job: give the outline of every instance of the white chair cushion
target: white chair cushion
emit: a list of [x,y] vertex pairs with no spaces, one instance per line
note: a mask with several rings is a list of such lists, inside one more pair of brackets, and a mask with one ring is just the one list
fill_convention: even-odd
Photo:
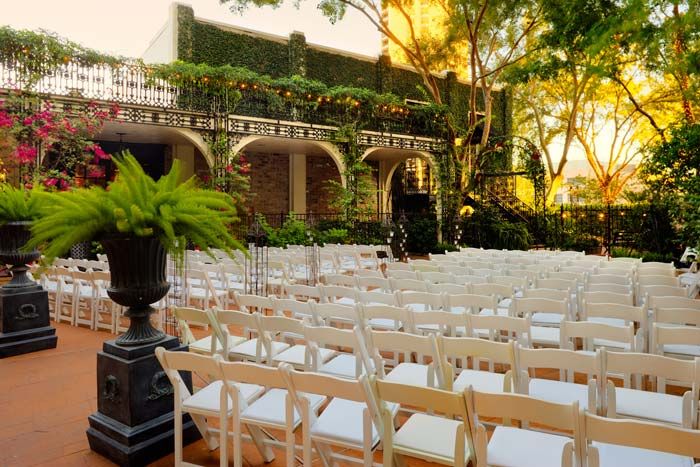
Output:
[[683,408],[682,397],[678,396],[648,391],[643,391],[626,388],[615,388],[616,413],[621,415],[631,417],[671,423],[681,425]]
[[593,338],[593,345],[596,347],[603,347],[616,349],[620,349],[626,351],[630,351],[631,346],[630,343],[627,343],[597,338]]
[[693,467],[694,463],[692,458],[666,453],[644,449],[595,442],[591,443],[598,449],[600,463],[600,467]]
[[581,384],[571,383],[554,380],[542,379],[530,379],[529,390],[529,396],[548,401],[566,404],[570,404],[574,401],[578,401],[580,409],[588,409],[588,386]]
[[[286,426],[286,399],[287,391],[279,388],[272,388],[246,408],[241,414],[241,420],[245,422],[260,423],[281,426]],[[302,396],[309,400],[311,409],[316,413],[327,397],[314,394],[306,394]],[[296,427],[301,422],[301,418],[295,408],[293,426]]]
[[429,366],[420,364],[404,362],[399,364],[395,367],[386,375],[385,380],[423,387],[428,386],[428,378]]
[[[311,428],[310,432],[312,437],[361,448],[363,441],[363,411],[366,407],[366,403],[347,400],[338,398],[334,398],[323,411]],[[379,442],[379,434],[372,423],[372,439],[370,444],[373,446]]]
[[338,353],[336,356],[328,361],[319,368],[319,372],[345,378],[349,378],[354,379],[356,376],[356,370],[357,360],[355,355],[346,353]]
[[571,439],[563,436],[510,427],[497,426],[495,429],[488,445],[487,461],[488,465],[501,466],[534,467],[561,467],[564,447]]
[[[210,335],[197,340],[189,345],[189,350],[198,353],[211,354],[211,341],[213,338],[216,340],[215,344],[217,352],[222,350],[222,346],[218,340],[214,337]],[[245,337],[237,336],[229,336],[229,348],[232,348],[246,341]]]
[[[285,362],[297,366],[303,366],[305,363],[305,357],[307,349],[305,345],[298,344],[292,346],[287,349],[280,352],[273,357],[273,361],[278,362]],[[320,348],[319,351],[322,361],[324,362],[333,357],[337,353],[334,350],[325,348]]]
[[410,303],[406,305],[412,312],[421,312],[428,311],[429,309],[428,305],[417,303]]
[[[396,321],[391,319],[383,318],[375,318],[368,320],[368,323],[371,328],[377,329],[394,330],[396,327]],[[398,322],[399,330],[403,324],[399,323]]]
[[532,342],[538,344],[542,344],[554,346],[559,346],[560,342],[560,329],[555,327],[551,327],[531,326],[531,338]]
[[[509,316],[509,310],[507,307],[503,308],[504,307],[500,307],[496,310],[496,314],[499,316]],[[488,316],[493,316],[495,312],[491,309],[482,309],[479,313],[479,315]]]
[[533,313],[532,318],[532,324],[539,324],[553,326],[559,326],[564,317],[563,315],[554,313]]
[[342,297],[332,302],[334,303],[342,305],[350,306],[354,306],[356,302],[352,298],[346,297]]
[[[259,339],[255,338],[246,341],[230,349],[229,354],[231,356],[242,356],[252,358],[256,358],[257,340]],[[288,348],[290,345],[283,342],[273,341],[271,344],[274,355]],[[268,357],[264,346],[261,345],[261,358],[264,360]]]
[[[182,407],[186,410],[205,411],[217,413],[220,409],[220,395],[223,382],[219,380],[214,382],[199,390],[182,402]],[[235,383],[239,389],[242,396],[246,401],[250,401],[256,398],[264,392],[264,387],[258,385],[243,383]],[[228,396],[228,406],[230,410],[232,406],[232,400]]]
[[461,392],[469,386],[473,386],[476,391],[495,393],[502,393],[504,389],[504,374],[468,369],[463,369],[453,383],[453,391],[457,392]]
[[700,356],[700,345],[674,344],[668,344],[663,346],[663,352],[665,353],[678,355],[691,356],[697,357]]
[[[393,446],[396,451],[409,454],[417,451],[427,454],[432,457],[437,457],[447,462],[454,461],[454,449],[458,427],[464,424],[460,421],[418,413],[412,415],[400,428],[393,437]],[[469,448],[465,436],[465,459],[469,459]]]

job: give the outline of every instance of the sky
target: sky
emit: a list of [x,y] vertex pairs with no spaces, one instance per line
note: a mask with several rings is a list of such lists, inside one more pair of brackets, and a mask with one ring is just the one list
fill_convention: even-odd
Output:
[[[45,29],[97,50],[123,56],[138,57],[144,52],[151,40],[165,23],[172,0],[0,0],[0,25],[7,25],[19,29]],[[332,26],[316,7],[318,0],[304,1],[298,10],[289,3],[278,9],[266,8],[252,8],[244,14],[232,13],[226,5],[221,5],[218,0],[190,0],[181,2],[192,6],[196,17],[285,36],[294,31],[305,32],[307,42],[341,49],[370,56],[378,56],[380,49],[380,35],[368,21],[357,12],[349,12],[346,18]]]

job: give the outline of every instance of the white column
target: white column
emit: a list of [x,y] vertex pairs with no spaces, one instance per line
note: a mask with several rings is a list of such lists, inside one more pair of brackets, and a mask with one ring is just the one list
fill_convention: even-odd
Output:
[[306,214],[306,155],[301,153],[294,153],[289,155],[289,205],[290,211],[301,214]]
[[194,153],[195,148],[191,145],[181,144],[173,145],[172,150],[172,154],[173,160],[179,159],[182,170],[182,180],[183,182],[192,176],[194,173],[195,168],[194,161],[195,154]]

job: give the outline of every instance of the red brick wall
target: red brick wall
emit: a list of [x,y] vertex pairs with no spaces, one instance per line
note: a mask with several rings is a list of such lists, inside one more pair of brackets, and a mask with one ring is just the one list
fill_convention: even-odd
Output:
[[285,154],[246,153],[245,156],[251,164],[250,177],[251,192],[249,207],[257,212],[272,213],[287,212],[289,208],[289,156]]
[[328,156],[307,156],[307,181],[306,185],[307,195],[307,212],[320,213],[324,213],[333,212],[328,203],[330,196],[327,189],[327,181],[332,179],[340,182],[341,178],[335,162]]

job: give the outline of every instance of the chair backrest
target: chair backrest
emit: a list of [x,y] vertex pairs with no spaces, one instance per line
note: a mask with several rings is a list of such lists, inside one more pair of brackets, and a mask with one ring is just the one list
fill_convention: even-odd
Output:
[[638,297],[683,297],[688,298],[688,289],[684,287],[664,285],[643,285],[639,287],[639,292]]
[[398,331],[403,325],[404,329],[410,332],[413,328],[412,319],[412,315],[408,308],[388,305],[368,305],[362,304],[358,306],[359,310],[359,314],[364,322],[364,326],[371,327],[370,323],[367,321],[379,319],[384,320],[389,320],[394,322],[394,330]]
[[351,300],[353,303],[357,302],[357,294],[358,290],[356,288],[336,285],[318,285],[323,295],[323,301],[329,303],[335,303],[343,298]]
[[532,289],[527,289],[523,291],[523,298],[542,298],[546,299],[562,301],[570,297],[570,292],[567,290],[563,290],[543,288],[536,288]]
[[488,283],[486,284],[481,284],[474,290],[480,295],[491,295],[496,296],[499,301],[507,298],[511,298],[515,295],[515,291],[513,287],[508,285]]
[[573,372],[584,373],[598,377],[601,371],[600,357],[599,352],[593,353],[584,353],[566,349],[558,349],[548,348],[532,349],[516,346],[515,353],[516,364],[521,373],[521,377],[525,377],[528,369],[558,369],[567,371],[567,381],[573,382]]
[[643,351],[644,347],[640,345],[638,349],[635,337],[635,328],[634,323],[629,323],[623,326],[613,325],[607,323],[603,323],[590,321],[562,321],[560,324],[560,348],[572,350],[576,350],[576,339],[583,339],[583,350],[588,351],[594,351],[594,340],[599,339],[628,344],[630,351]]
[[470,270],[466,266],[448,264],[440,263],[440,271],[443,272],[452,274],[457,276],[462,275],[468,275]]
[[664,355],[664,345],[700,346],[700,328],[696,326],[671,326],[655,323],[653,323],[651,331],[651,348],[649,352]]
[[700,300],[692,298],[688,298],[687,295],[681,296],[659,296],[653,295],[649,297],[649,307],[654,309],[661,308],[686,308],[700,311]]
[[373,291],[357,291],[357,299],[358,303],[366,304],[368,305],[381,304],[393,306],[397,305],[395,293],[386,293],[379,291]]
[[471,260],[467,260],[462,262],[463,266],[467,267],[473,270],[474,269],[492,269],[492,263],[487,262],[483,261]]
[[490,279],[494,275],[502,275],[502,268],[476,268],[470,267],[470,275],[479,276]]
[[312,302],[311,307],[314,323],[317,325],[327,325],[333,322],[346,323],[350,323],[354,325],[358,320],[358,316],[355,307],[333,303],[316,303]]
[[386,274],[388,278],[399,279],[407,279],[418,280],[418,274],[415,270],[391,269],[387,269]]
[[483,276],[468,274],[463,274],[461,275],[455,275],[455,282],[458,284],[464,284],[479,285],[489,283],[491,275]]
[[386,267],[387,271],[387,275],[388,277],[389,271],[396,271],[400,270],[407,271],[412,271],[412,270],[411,266],[407,263],[395,261],[396,262],[391,262],[387,263]]
[[445,309],[449,311],[464,311],[477,314],[482,310],[487,309],[492,310],[495,314],[498,304],[498,298],[494,295],[458,294],[445,294]]
[[470,313],[467,316],[467,333],[469,337],[480,337],[479,331],[486,330],[489,332],[489,340],[496,341],[501,341],[505,337],[509,340],[514,340],[526,347],[531,347],[531,322],[530,318],[519,318],[507,316],[493,315],[482,315]]
[[421,309],[417,311],[438,310],[443,309],[444,303],[443,295],[426,292],[412,291],[401,291],[396,292],[397,302],[399,306],[412,308],[412,310]]
[[575,280],[578,285],[584,285],[588,273],[583,272],[563,271],[559,271],[555,272],[547,272],[547,278],[552,279]]
[[640,287],[647,286],[666,286],[681,287],[680,278],[678,277],[667,275],[642,275],[637,278],[637,283]]
[[419,332],[421,326],[430,328],[431,332],[437,332],[444,335],[456,336],[460,329],[466,329],[467,323],[466,313],[455,313],[443,311],[424,311],[420,312],[412,312],[412,316],[411,320],[415,332]]
[[430,283],[429,286],[429,293],[438,294],[444,293],[445,294],[463,294],[471,292],[471,284],[440,283]]
[[[629,419],[621,419],[602,417],[586,411],[584,415],[585,437],[588,443],[596,442],[611,445],[623,446],[653,451],[659,451],[688,457],[687,466],[693,465],[693,458],[700,458],[700,431],[683,428],[665,424]],[[599,467],[600,463],[598,449],[594,446],[589,444],[586,456],[588,467]]]
[[323,277],[324,284],[328,286],[333,286],[356,287],[356,280],[354,276],[345,275],[341,274],[328,274]]
[[[509,364],[513,369],[515,360],[513,346],[512,342],[507,343],[497,342],[476,338],[468,337],[455,337],[437,336],[437,341],[441,363],[444,371],[450,359],[463,359],[463,364],[460,368],[467,368],[466,361],[467,357],[472,357],[472,364],[476,367],[473,369],[479,369],[477,362],[481,359],[489,360],[495,363]],[[451,379],[447,378],[445,381],[449,382]]]
[[228,339],[230,334],[228,326],[233,326],[242,327],[244,335],[251,331],[257,332],[258,328],[257,317],[256,313],[249,313],[244,311],[232,310],[225,310],[215,309],[210,311],[210,322],[215,337],[217,338],[224,349],[228,349]]
[[391,277],[389,279],[392,291],[415,291],[428,292],[428,283],[424,281],[416,279],[399,279]]
[[625,275],[603,274],[590,274],[587,279],[587,283],[592,284],[608,284],[627,285],[631,284],[631,275]]
[[655,267],[653,268],[649,268],[637,269],[637,277],[654,276],[661,276],[676,277],[676,273],[675,269],[671,269],[663,267]]
[[[208,326],[210,323],[209,314],[207,311],[199,309],[186,307],[173,307],[173,314],[178,324],[178,328],[183,339],[183,343],[189,345],[197,340],[194,336],[189,326],[191,324],[202,326]],[[211,350],[213,354],[215,350],[216,341],[215,339],[211,339],[212,346]]]
[[189,352],[173,351],[168,351],[159,346],[155,350],[155,354],[166,375],[173,387],[175,403],[177,407],[183,400],[191,395],[180,373],[182,371],[194,372],[218,379],[220,374],[220,356],[216,355],[212,357]]
[[270,297],[266,296],[261,296],[249,294],[241,294],[235,291],[234,296],[235,304],[239,307],[241,311],[250,312],[258,311],[262,313],[266,310],[271,310],[273,309]]
[[391,286],[389,280],[383,277],[375,276],[356,276],[357,287],[364,291],[371,290],[376,290],[384,292],[391,292]]
[[595,303],[612,303],[632,306],[634,303],[634,298],[631,292],[622,294],[613,292],[597,291],[585,291],[581,293],[581,299],[590,304]]
[[531,318],[532,313],[547,313],[560,314],[565,316],[565,319],[569,317],[570,313],[569,300],[554,300],[539,298],[515,298],[513,301],[513,312],[515,316],[530,316]]
[[[606,374],[616,374],[653,376],[662,379],[669,379],[692,384],[693,390],[697,395],[700,372],[700,357],[693,360],[686,360],[645,353],[627,352],[610,352],[603,348],[600,351],[602,355],[603,368]],[[665,392],[665,384],[659,380],[657,387],[659,392]]]
[[491,282],[495,284],[499,284],[504,285],[515,288],[517,290],[524,290],[528,287],[529,283],[529,278],[521,276],[506,276],[492,275],[491,278]]
[[561,290],[569,291],[570,293],[577,290],[577,281],[575,280],[559,279],[550,278],[546,279],[537,279],[535,282],[535,288],[539,288]]
[[642,264],[642,259],[637,257],[614,257],[609,259],[611,260],[607,262],[604,261],[600,263],[602,268],[608,265],[615,266],[620,264],[625,265],[629,265],[629,267],[634,268]]
[[[500,275],[501,276],[505,275],[526,281],[526,285],[532,283],[541,276],[541,272],[527,269],[520,269],[512,268],[510,269],[503,269]],[[523,288],[518,285],[516,287],[519,289]],[[500,274],[497,274],[491,278],[498,276]]]
[[620,294],[630,294],[633,292],[631,283],[626,285],[616,284],[592,284],[587,281],[584,285],[584,290],[590,292],[606,292]]
[[418,279],[426,281],[432,284],[446,283],[450,283],[455,284],[455,279],[453,274],[442,272],[418,272]]
[[291,299],[298,299],[296,300],[305,299],[303,300],[313,299],[320,303],[322,297],[320,289],[316,286],[312,286],[296,284],[292,285],[286,283],[283,287],[286,296]]
[[310,306],[310,301],[301,301],[293,299],[279,299],[275,297],[271,298],[272,307],[274,314],[278,316],[287,316],[298,319],[309,318],[313,315]]
[[648,314],[646,306],[634,306],[610,303],[589,303],[584,299],[582,302],[582,315],[587,320],[594,318],[610,318],[623,320],[627,323],[633,322],[639,324],[642,331],[647,331]]
[[[666,324],[700,326],[700,314],[697,309],[685,308],[659,308],[661,307],[653,309],[652,321],[655,323]],[[700,346],[700,341],[698,343]]]
[[354,275],[361,278],[384,278],[384,277],[381,272],[382,271],[377,270],[367,269],[359,269],[355,271],[354,270]]

